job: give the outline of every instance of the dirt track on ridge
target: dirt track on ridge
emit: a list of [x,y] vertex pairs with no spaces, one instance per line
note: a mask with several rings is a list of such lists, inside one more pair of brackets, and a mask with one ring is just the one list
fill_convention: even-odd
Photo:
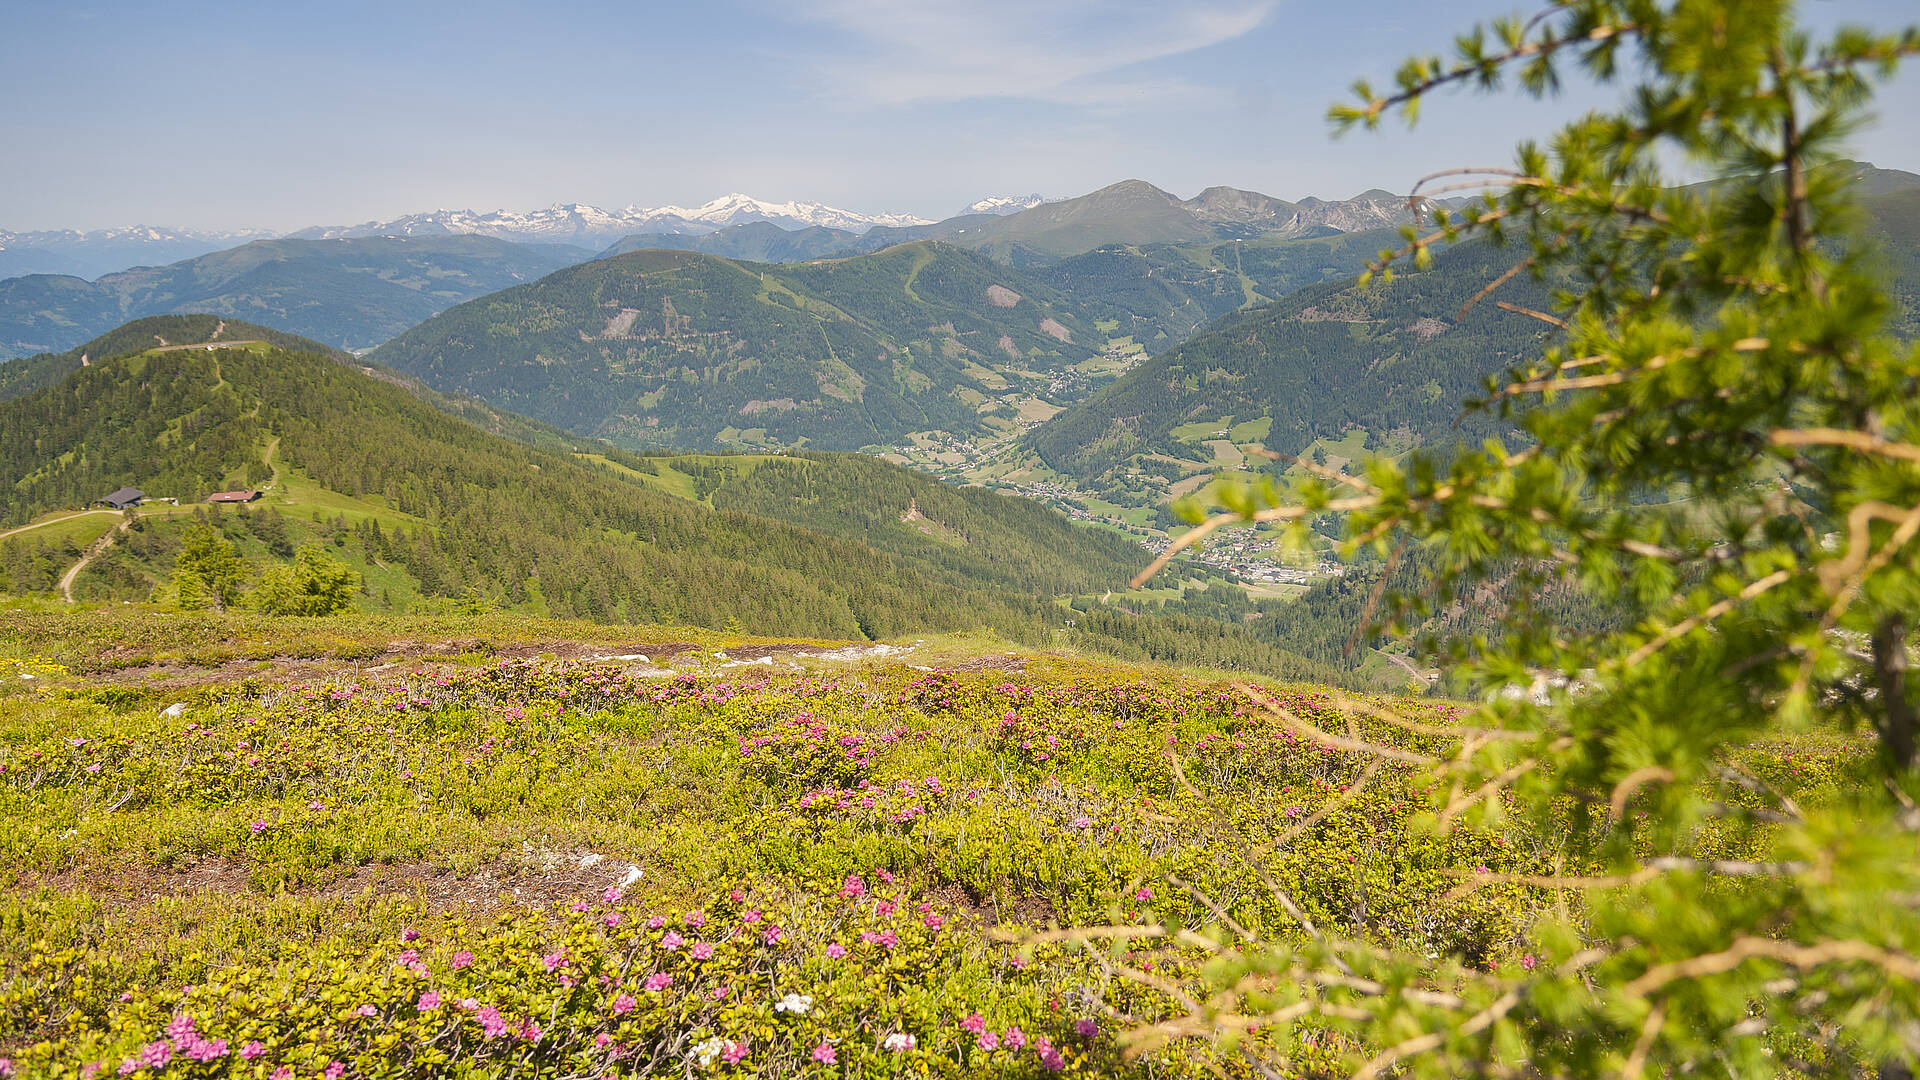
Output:
[[118,535],[128,529],[130,522],[123,520],[119,525],[92,543],[83,553],[77,562],[67,570],[58,583],[59,590],[65,602],[69,604],[75,603],[72,588],[78,576],[90,562],[111,547]]
[[4,539],[17,534],[81,517],[98,514],[118,514],[122,512],[106,509],[91,509],[73,512],[31,524],[20,526],[0,532],[0,539]]

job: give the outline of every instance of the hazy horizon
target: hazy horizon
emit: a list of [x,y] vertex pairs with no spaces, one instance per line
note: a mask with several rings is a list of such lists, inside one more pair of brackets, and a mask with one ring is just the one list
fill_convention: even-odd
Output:
[[[13,160],[0,177],[0,228],[18,231],[146,226],[286,232],[442,209],[527,211],[559,204],[695,206],[726,193],[943,219],[981,196],[1031,193],[1070,198],[1133,177],[1186,197],[1219,183],[1285,198],[1346,198],[1372,187],[1404,192],[1424,172],[1509,161],[1513,145],[1611,97],[1584,87],[1545,103],[1451,95],[1430,104],[1421,126],[1331,138],[1323,113],[1360,76],[1382,85],[1406,55],[1443,49],[1475,20],[1532,6],[1474,0],[1442,15],[1407,0],[1359,7],[1262,0],[1211,0],[1173,7],[1130,0],[950,5],[862,0],[727,0],[692,11],[631,11],[600,3],[383,5],[357,2],[302,8],[254,8],[202,0],[158,12],[123,3],[14,5],[0,15],[0,33],[19,46],[0,71],[0,91],[14,105],[0,121]],[[1853,137],[1852,155],[1882,167],[1920,170],[1902,123],[1880,121]],[[1903,13],[1896,0],[1831,0],[1805,6],[1810,21],[1891,26]],[[1920,78],[1908,73],[1880,91],[1881,115],[1909,115],[1920,106]]]

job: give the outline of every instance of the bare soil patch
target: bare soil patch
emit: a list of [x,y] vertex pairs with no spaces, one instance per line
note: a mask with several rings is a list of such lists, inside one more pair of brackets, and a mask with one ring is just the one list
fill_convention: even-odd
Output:
[[631,308],[621,308],[618,313],[608,319],[600,336],[604,339],[610,339],[627,337],[641,312]]
[[974,672],[991,670],[1006,671],[1022,671],[1029,665],[1028,658],[1011,655],[988,655],[974,658],[955,666],[952,670],[959,672]]
[[964,913],[983,926],[1004,926],[1015,925],[1035,927],[1057,924],[1060,915],[1048,898],[1030,895],[999,900],[989,897],[976,897],[959,885],[950,883],[927,891],[926,897]]
[[653,659],[678,655],[696,650],[698,646],[685,642],[652,643],[576,642],[547,641],[543,642],[518,643],[500,647],[495,655],[509,659],[530,659],[548,657],[558,660],[590,659],[616,656],[643,655]]
[[[424,912],[485,911],[508,906],[550,907],[562,901],[598,895],[624,877],[632,864],[608,858],[583,868],[577,859],[567,859],[549,871],[490,865],[465,876],[420,860],[346,867],[322,882],[286,889],[285,895],[334,901],[367,894],[408,898]],[[8,887],[19,892],[47,888],[69,893],[83,891],[118,910],[132,910],[162,900],[201,895],[260,898],[273,894],[253,883],[247,864],[221,856],[206,856],[174,868],[140,866],[65,870],[50,874],[17,873]]]
[[1327,321],[1357,323],[1362,323],[1374,321],[1366,316],[1349,312],[1323,310],[1317,306],[1308,306],[1294,317],[1300,321]]
[[778,657],[818,651],[819,647],[797,642],[779,643],[728,647],[724,651],[728,658],[739,661],[754,661],[770,657]]
[[212,666],[162,663],[129,666],[113,670],[111,682],[124,685],[129,684],[152,689],[188,689],[236,682],[249,678],[270,678],[274,681],[310,681],[323,678],[342,670],[343,662],[324,663],[283,658],[234,660]]
[[[293,655],[252,656],[194,662],[189,659],[155,658],[149,650],[123,646],[103,652],[90,667],[102,682],[156,689],[189,689],[256,679],[277,683],[315,681],[337,675],[376,672],[395,667],[431,672],[467,664],[474,655],[510,659],[601,660],[643,657],[658,661],[698,650],[694,643],[539,641],[499,645],[479,639],[438,642],[394,641],[377,653],[364,656]],[[768,648],[797,651],[815,648],[802,642]]]

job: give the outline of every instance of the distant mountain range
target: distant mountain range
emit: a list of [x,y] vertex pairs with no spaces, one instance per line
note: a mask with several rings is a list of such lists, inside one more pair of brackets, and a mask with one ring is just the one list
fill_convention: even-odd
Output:
[[[873,251],[894,243],[933,238],[980,248],[1007,247],[1057,255],[1078,253],[1102,242],[1166,242],[1202,239],[1238,229],[1241,236],[1283,231],[1292,236],[1314,227],[1353,232],[1405,216],[1404,200],[1376,190],[1338,202],[1307,198],[1294,203],[1222,186],[1185,201],[1140,181],[1128,181],[1076,199],[1050,200],[1038,194],[985,196],[951,218],[937,222],[905,213],[863,213],[805,201],[768,202],[735,192],[698,206],[627,207],[615,211],[577,202],[526,212],[441,209],[359,224],[314,226],[284,235],[291,239],[481,236],[521,243],[563,244],[600,250],[624,243],[624,251],[649,238],[705,236],[740,226],[766,224],[788,232],[827,230],[790,245],[794,260]],[[131,267],[164,265],[278,234],[263,229],[201,230],[138,226],[85,232],[68,230],[10,233],[0,229],[0,278],[49,273],[92,279]],[[1106,237],[1098,223],[1116,217],[1142,219]],[[1076,226],[1096,226],[1083,235],[1104,238],[1091,245],[1074,239]],[[748,258],[722,241],[710,253]],[[992,225],[993,219],[1033,215],[1017,225]],[[652,245],[693,248],[692,241]]]
[[585,204],[562,204],[526,213],[503,211],[441,210],[355,225],[313,227],[290,234],[299,239],[328,239],[345,237],[479,235],[521,242],[532,241],[602,247],[635,233],[700,234],[752,222],[766,222],[787,229],[821,227],[859,233],[877,226],[902,227],[931,224],[927,219],[893,212],[869,215],[810,202],[765,202],[736,192],[692,208],[676,206],[607,210]]
[[[1265,236],[1297,237],[1364,230],[1411,220],[1407,199],[1376,189],[1347,200],[1304,199],[1294,203],[1258,193],[1219,185],[1185,201],[1144,181],[1128,180],[1076,198],[1050,201],[1037,194],[992,196],[974,202],[955,217],[936,222],[903,214],[862,214],[810,202],[768,203],[735,193],[694,208],[671,206],[610,211],[583,204],[560,205],[527,214],[441,210],[382,222],[306,229],[292,235],[302,238],[476,234],[508,240],[608,247],[608,254],[651,248],[698,250],[726,256],[792,261],[872,252],[902,242],[932,239],[986,252],[993,258],[1025,265],[1081,253],[1106,244],[1180,243]],[[771,229],[795,235],[778,238]]]
[[[1057,270],[1057,280],[1095,288],[1089,300],[1151,348],[1169,344],[1221,314],[1357,268],[1369,245],[1331,246],[1316,264],[1306,250],[1209,252],[1218,243],[1269,244],[1321,236],[1358,235],[1408,219],[1405,199],[1374,191],[1351,200],[1286,202],[1258,193],[1216,186],[1187,201],[1140,181],[1128,181],[1073,199],[1048,201],[1037,195],[988,196],[957,217],[934,223],[899,214],[864,215],[811,203],[769,203],[734,194],[698,207],[631,208],[613,213],[579,203],[526,214],[440,211],[354,226],[324,227],[220,251],[220,234],[141,229],[82,234],[22,234],[28,241],[0,251],[41,268],[97,261],[106,250],[127,261],[153,264],[172,251],[190,251],[183,259],[101,275],[35,273],[0,280],[0,358],[67,349],[130,318],[172,312],[207,312],[280,326],[339,348],[369,349],[455,303],[585,260],[641,250],[688,250],[753,262],[790,263],[870,254],[900,244],[932,239],[1032,271]],[[1118,246],[1124,259],[1105,258],[1098,268],[1054,265]]]
[[900,213],[865,214],[807,202],[770,203],[735,193],[694,208],[671,206],[610,211],[584,204],[560,205],[529,213],[442,210],[380,222],[300,230],[292,236],[311,239],[385,235],[484,235],[506,240],[632,246],[640,237],[671,236],[704,237],[736,227],[768,224],[786,231],[824,230],[842,235],[808,249],[826,253],[856,253],[911,240],[937,239],[977,248],[1023,247],[1052,256],[1073,255],[1104,243],[1154,243],[1279,234],[1289,236],[1356,231],[1409,220],[1411,214],[1406,198],[1376,189],[1347,200],[1304,199],[1294,203],[1258,193],[1219,185],[1185,201],[1144,181],[1128,180],[1076,198],[1050,201],[1036,194],[984,197],[954,217],[937,222]]
[[379,237],[327,240],[260,240],[156,268],[140,267],[87,281],[75,276],[33,275],[0,280],[0,356],[63,351],[129,319],[168,313],[201,312],[264,323],[342,348],[371,348],[455,303],[540,277],[593,255],[590,249],[508,242],[480,235],[411,238]]
[[275,235],[267,230],[250,229],[213,231],[134,226],[125,228],[86,231],[59,230],[12,233],[0,229],[0,279],[30,274],[60,274],[91,278],[130,267],[170,263]]
[[[998,260],[1028,269],[1111,245],[1192,244],[1265,238],[1290,239],[1366,231],[1411,222],[1413,213],[1406,198],[1376,189],[1346,200],[1305,199],[1293,203],[1260,193],[1222,186],[1209,188],[1185,200],[1141,180],[1128,180],[1076,198],[1047,201],[1038,196],[1002,196],[979,200],[958,217],[917,225],[876,224],[862,231],[817,226],[775,233],[759,222],[699,233],[651,231],[621,238],[608,253],[657,248],[697,250],[729,257],[789,261],[859,255],[904,242],[934,240],[980,252]],[[1421,200],[1422,213],[1436,204]]]
[[[1139,245],[1274,237],[1289,238],[1353,232],[1412,221],[1413,209],[1405,197],[1374,189],[1348,200],[1305,199],[1297,203],[1231,187],[1213,187],[1185,200],[1143,181],[1127,180],[1077,198],[1045,203],[1006,216],[945,222],[927,235],[1022,265],[1071,256],[1112,244]],[[1433,204],[1421,201],[1423,211]]]
[[957,216],[965,216],[985,214],[996,215],[1012,214],[1038,206],[1049,200],[1036,193],[1025,195],[1007,195],[989,196],[976,201],[961,210]]
[[[1532,341],[1507,338],[1506,320],[1482,312],[1464,324],[1451,317],[1488,269],[1467,252],[1362,297],[1350,278],[1415,212],[1404,197],[1373,190],[1349,200],[1286,200],[1221,186],[1184,199],[1141,181],[1126,181],[1077,198],[1020,207],[1033,196],[993,197],[975,205],[995,210],[927,224],[787,227],[767,217],[825,209],[728,199],[651,220],[700,221],[703,230],[630,234],[602,250],[470,234],[432,234],[423,215],[416,236],[270,240],[98,279],[35,275],[0,281],[0,354],[58,353],[132,317],[192,311],[260,323],[358,351],[385,342],[374,358],[436,387],[635,448],[933,447],[922,438],[1000,441],[1065,408],[1025,442],[1038,458],[1086,483],[1170,468],[1180,474],[1212,461],[1194,431],[1263,424],[1271,449],[1298,449],[1356,426],[1400,429],[1415,439],[1450,425],[1473,382]],[[1902,327],[1920,334],[1919,176],[1850,164],[1888,243]],[[588,221],[577,206],[552,221]]]
[[[786,230],[822,227],[858,234],[877,226],[906,227],[934,224],[928,219],[901,213],[865,214],[805,201],[768,202],[735,192],[696,207],[669,206],[607,210],[585,204],[560,204],[526,213],[443,209],[351,225],[314,226],[286,234],[261,229],[201,230],[146,226],[94,230],[0,231],[0,279],[39,273],[89,278],[134,267],[161,266],[261,239],[330,239],[376,237],[440,237],[472,235],[523,243],[569,244],[599,250],[637,233],[700,235],[744,223],[767,222]],[[1002,197],[982,201],[1013,206],[1021,197]]]

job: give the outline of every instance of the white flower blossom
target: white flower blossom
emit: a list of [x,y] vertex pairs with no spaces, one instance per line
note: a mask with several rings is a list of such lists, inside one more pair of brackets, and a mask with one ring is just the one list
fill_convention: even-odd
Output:
[[774,1007],[776,1012],[788,1012],[798,1016],[802,1016],[809,1012],[814,1001],[811,996],[794,993],[788,993],[777,1002]]
[[726,1049],[727,1041],[717,1037],[712,1037],[698,1044],[693,1049],[693,1055],[698,1064],[702,1067],[708,1067]]
[[897,1032],[886,1037],[882,1043],[883,1048],[890,1052],[898,1053],[913,1050],[918,1042],[912,1034]]

